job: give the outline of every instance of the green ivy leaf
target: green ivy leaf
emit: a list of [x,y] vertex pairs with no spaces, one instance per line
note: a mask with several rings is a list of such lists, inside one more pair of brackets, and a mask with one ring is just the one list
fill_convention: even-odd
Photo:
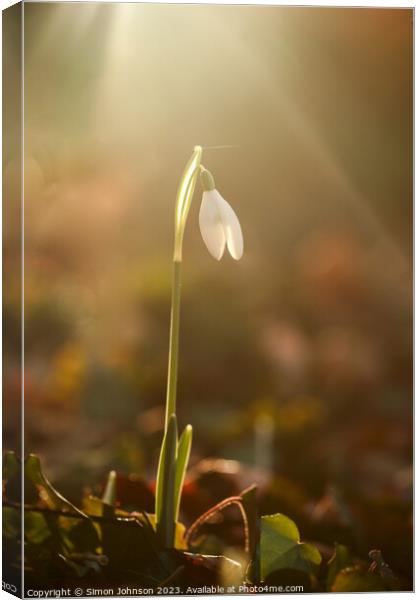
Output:
[[320,554],[316,547],[310,544],[300,542],[300,537],[298,529],[295,523],[287,517],[279,513],[274,515],[262,516],[261,521],[260,564],[261,579],[264,580],[271,573],[283,569],[290,569],[303,571],[310,574],[316,571],[322,559]]
[[8,506],[4,506],[2,510],[2,526],[3,536],[9,539],[20,538],[21,532],[21,517],[20,512],[16,509]]
[[40,460],[38,456],[34,454],[30,454],[25,462],[25,474],[32,483],[37,487],[41,494],[43,499],[47,504],[49,508],[71,512],[77,514],[83,518],[88,519],[87,515],[86,515],[58,492],[52,485],[43,473]]
[[[50,509],[68,513],[68,516],[60,515],[57,519],[56,525],[52,526],[52,519],[46,517],[51,530],[53,526],[53,534],[59,539],[61,544],[66,548],[70,546],[75,547],[78,545],[83,549],[93,549],[100,546],[100,541],[98,531],[89,516],[75,506],[57,491],[52,485],[44,474],[42,470],[40,459],[37,455],[30,454],[25,462],[25,474],[30,481],[36,486],[40,495]],[[76,539],[72,539],[72,530],[76,535]]]
[[43,514],[35,511],[25,511],[24,521],[25,541],[34,544],[41,544],[51,537],[52,534],[45,518]]

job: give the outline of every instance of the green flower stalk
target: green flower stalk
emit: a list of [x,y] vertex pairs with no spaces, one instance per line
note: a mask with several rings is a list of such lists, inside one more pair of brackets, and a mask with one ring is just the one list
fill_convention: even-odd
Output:
[[182,250],[185,228],[199,173],[204,192],[200,210],[199,223],[204,242],[212,255],[220,261],[226,245],[234,259],[239,259],[243,252],[243,239],[240,224],[233,210],[215,188],[213,176],[202,165],[202,146],[196,146],[185,168],[180,181],[176,198],[171,310],[170,333],[164,437],[162,442],[156,484],[156,528],[158,536],[165,547],[173,547],[180,506],[181,494],[192,443],[192,426],[188,425],[178,440],[178,429],[176,415],[176,397],[178,365],[180,318]]
[[186,223],[194,192],[202,156],[202,150],[201,146],[196,146],[190,160],[186,166],[178,188],[175,210],[175,237],[173,261],[173,269],[171,315],[170,335],[166,405],[165,426],[165,432],[168,426],[170,416],[175,413],[176,405],[176,391],[178,364],[179,331],[180,313],[181,281],[182,247]]

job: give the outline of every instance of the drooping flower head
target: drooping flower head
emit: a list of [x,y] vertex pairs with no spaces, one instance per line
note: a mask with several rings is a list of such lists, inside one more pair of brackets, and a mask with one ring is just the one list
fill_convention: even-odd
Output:
[[201,233],[204,241],[211,255],[218,260],[222,258],[226,245],[233,259],[238,260],[243,256],[243,237],[241,227],[238,218],[230,205],[220,194],[215,187],[214,178],[210,172],[202,167],[201,170],[201,182],[204,190],[199,215],[199,224]]

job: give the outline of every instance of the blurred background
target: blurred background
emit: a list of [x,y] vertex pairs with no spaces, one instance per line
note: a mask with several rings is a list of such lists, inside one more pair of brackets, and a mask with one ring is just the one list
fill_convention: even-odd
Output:
[[[184,519],[188,521],[222,497],[256,480],[260,487],[262,513],[282,511],[297,519],[304,534],[326,544],[344,540],[364,548],[382,547],[385,558],[409,576],[411,545],[412,363],[412,16],[411,10],[72,3],[25,4],[25,451],[41,454],[48,476],[67,497],[79,502],[83,489],[99,487],[110,467],[118,470],[128,487],[140,477],[153,481],[163,426],[168,343],[174,200],[180,174],[195,144],[235,146],[204,152],[204,164],[214,173],[218,189],[237,211],[244,232],[245,254],[239,263],[225,256],[219,264],[208,253],[198,232],[199,188],[195,196],[185,236],[178,409],[180,425],[194,424],[190,480],[184,495]],[[14,285],[5,288],[5,331],[12,331],[20,316]],[[17,401],[18,366],[6,374],[10,412]],[[12,274],[17,237],[6,238]],[[5,177],[16,168],[11,155]]]

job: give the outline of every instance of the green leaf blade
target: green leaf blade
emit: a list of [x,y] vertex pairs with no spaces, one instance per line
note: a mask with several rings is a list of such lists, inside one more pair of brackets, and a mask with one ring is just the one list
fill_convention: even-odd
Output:
[[293,521],[284,515],[278,514],[261,517],[260,561],[261,579],[265,580],[270,573],[283,569],[292,569],[306,572],[310,574],[316,571],[321,562],[321,556],[317,548],[310,544],[300,542],[299,530]]
[[102,497],[102,501],[106,504],[111,506],[115,506],[117,497],[117,472],[113,470],[109,472],[105,489]]
[[191,450],[193,429],[191,425],[187,425],[180,437],[178,445],[176,466],[175,483],[175,521],[179,520],[178,519],[183,485],[187,468]]
[[156,504],[157,511],[156,516],[156,528],[158,536],[162,543],[166,547],[173,547],[175,530],[175,483],[178,439],[177,422],[175,414],[172,414],[169,420],[167,430],[165,434],[162,446],[161,457],[158,473]]

